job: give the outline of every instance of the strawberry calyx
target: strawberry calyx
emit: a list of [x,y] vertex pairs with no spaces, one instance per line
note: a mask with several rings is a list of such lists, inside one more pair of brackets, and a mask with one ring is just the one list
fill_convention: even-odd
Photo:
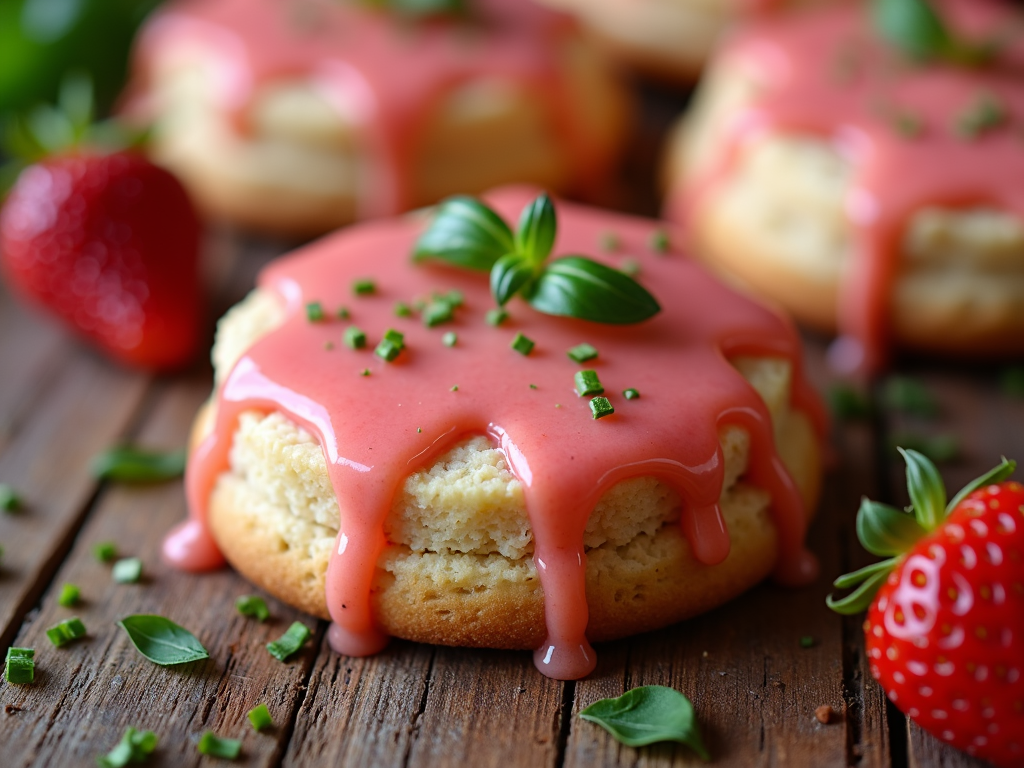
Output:
[[900,564],[906,554],[919,540],[939,527],[950,513],[969,495],[980,488],[1010,478],[1016,467],[1016,462],[1003,457],[1000,464],[969,483],[947,502],[946,490],[938,470],[928,458],[915,450],[898,448],[906,463],[906,476],[911,505],[902,510],[886,504],[863,498],[857,515],[856,526],[858,538],[866,550],[878,556],[888,558],[837,578],[832,584],[839,590],[853,589],[851,593],[837,600],[830,594],[825,600],[829,608],[843,615],[859,613],[867,608],[892,571]]

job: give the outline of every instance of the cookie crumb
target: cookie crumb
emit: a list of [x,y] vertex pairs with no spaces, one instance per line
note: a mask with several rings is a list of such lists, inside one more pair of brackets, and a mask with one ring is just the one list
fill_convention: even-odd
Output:
[[828,705],[823,705],[816,708],[815,713],[815,717],[818,722],[824,724],[828,724],[833,720],[834,711],[832,707]]
[[6,715],[10,716],[22,711],[22,708],[11,704],[7,704],[4,708],[4,711]]

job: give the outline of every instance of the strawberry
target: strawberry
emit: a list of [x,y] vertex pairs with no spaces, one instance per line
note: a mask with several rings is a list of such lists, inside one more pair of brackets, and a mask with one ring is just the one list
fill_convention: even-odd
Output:
[[[170,174],[152,164],[139,151],[125,150],[104,153],[69,142],[70,148],[42,158],[22,170],[0,214],[0,256],[9,283],[24,296],[52,312],[79,334],[124,363],[158,370],[178,367],[193,359],[200,340],[202,303],[197,266],[200,232],[197,216],[182,185]],[[58,112],[45,112],[55,127],[62,126]],[[84,136],[85,130],[75,130],[72,138]]]
[[891,558],[835,580],[838,588],[859,587],[844,600],[828,599],[829,606],[841,613],[856,613],[870,603],[864,627],[871,672],[896,706],[928,732],[960,749],[1005,768],[1024,765],[1024,484],[1006,481],[1016,465],[1008,460],[964,488],[947,506],[945,489],[934,465],[920,453],[903,449],[913,514],[864,499],[857,517],[858,538],[870,552]]

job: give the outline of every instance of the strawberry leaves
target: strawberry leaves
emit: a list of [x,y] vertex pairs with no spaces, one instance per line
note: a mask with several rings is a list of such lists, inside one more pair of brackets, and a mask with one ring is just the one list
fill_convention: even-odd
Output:
[[546,194],[540,194],[523,209],[515,234],[499,215],[480,201],[470,197],[454,197],[441,204],[433,221],[414,246],[413,259],[436,258],[459,267],[490,272],[491,291],[499,308],[519,294],[535,309],[545,314],[570,317],[609,324],[632,324],[648,319],[661,310],[652,295],[629,276],[585,256],[571,255],[548,261],[557,233],[557,218],[554,205]]
[[945,519],[968,495],[982,487],[1003,481],[1013,473],[1017,464],[1004,458],[999,465],[967,485],[947,505],[947,493],[936,466],[921,453],[911,449],[898,448],[906,463],[906,476],[911,505],[906,511],[864,498],[858,511],[856,526],[859,541],[872,554],[890,558],[837,578],[833,584],[837,589],[854,589],[840,600],[828,595],[826,603],[830,609],[845,615],[859,613],[868,607],[892,570],[900,564],[904,555],[922,538],[943,524]]

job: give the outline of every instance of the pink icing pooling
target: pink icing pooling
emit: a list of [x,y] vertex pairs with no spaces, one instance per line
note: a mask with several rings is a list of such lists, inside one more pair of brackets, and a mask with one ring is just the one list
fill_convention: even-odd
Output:
[[360,143],[372,159],[369,172],[364,172],[364,215],[390,215],[419,204],[409,182],[421,131],[445,95],[466,81],[502,81],[524,89],[531,101],[541,104],[583,189],[603,178],[612,158],[610,152],[583,123],[563,74],[564,43],[574,28],[567,18],[520,0],[473,0],[474,22],[440,19],[415,24],[341,0],[183,0],[160,10],[143,32],[135,59],[144,82],[149,69],[172,51],[199,49],[214,65],[208,75],[222,108],[233,115],[239,130],[246,130],[246,113],[258,88],[272,82],[299,78],[313,81],[338,107],[340,113],[357,126]]
[[[186,482],[192,518],[168,538],[164,555],[186,570],[220,565],[204,526],[206,505],[217,477],[225,469],[238,415],[245,410],[281,411],[315,437],[322,448],[340,509],[340,528],[327,573],[327,603],[334,622],[329,639],[336,650],[356,656],[380,649],[386,639],[373,618],[370,595],[377,558],[386,543],[382,528],[397,489],[409,473],[432,462],[459,441],[473,434],[489,434],[521,482],[535,540],[535,560],[544,592],[548,639],[536,653],[537,666],[547,675],[570,680],[590,673],[596,660],[588,642],[583,531],[592,508],[606,489],[631,476],[658,476],[678,489],[684,501],[683,528],[699,561],[712,565],[728,555],[729,540],[718,505],[724,469],[717,429],[724,424],[740,424],[751,436],[749,480],[770,492],[781,545],[776,578],[798,584],[815,575],[814,559],[803,548],[806,519],[799,495],[774,448],[770,418],[762,400],[725,357],[743,354],[782,356],[793,362],[793,403],[821,422],[820,405],[801,374],[799,340],[788,322],[725,288],[685,256],[653,254],[647,247],[654,223],[561,203],[555,253],[595,253],[602,232],[616,231],[626,251],[640,258],[642,283],[652,289],[664,309],[654,319],[632,326],[610,326],[541,315],[516,299],[510,306],[511,319],[496,329],[483,318],[493,305],[486,276],[434,263],[413,265],[408,257],[424,222],[414,218],[359,226],[306,247],[264,269],[258,285],[281,296],[287,304],[288,320],[248,350],[219,389],[215,427],[190,458]],[[574,394],[573,374],[580,368],[566,357],[566,349],[588,340],[601,351],[598,359],[585,364],[598,372],[617,413],[599,421],[592,420],[587,400]],[[453,323],[428,330],[418,319],[394,317],[393,304],[454,288],[466,297]],[[345,323],[309,323],[303,305],[313,299],[330,309],[344,304],[369,338],[368,350],[355,351],[338,344]],[[513,187],[488,198],[505,219],[515,221],[533,193]],[[391,364],[369,351],[389,326],[404,333],[407,349]],[[353,298],[351,284],[370,275],[377,281],[375,296]],[[508,347],[517,331],[537,342],[528,358]],[[454,349],[440,343],[446,329],[459,333]],[[642,398],[630,402],[618,393],[627,387],[638,388]],[[622,257],[597,255],[611,265]]]
[[[760,20],[737,33],[721,54],[754,75],[760,86],[752,104],[735,115],[723,133],[721,161],[668,204],[675,219],[691,216],[716,186],[726,181],[744,146],[768,132],[815,135],[833,141],[852,163],[853,175],[846,197],[846,213],[855,229],[854,254],[840,290],[838,324],[849,363],[871,372],[886,363],[890,293],[907,224],[913,212],[928,206],[959,208],[988,205],[1024,215],[1024,143],[1020,120],[1024,119],[1024,35],[1007,36],[1004,50],[993,66],[970,69],[939,64],[912,66],[876,35],[865,4],[853,3],[816,11]],[[981,0],[944,0],[938,4],[959,34],[981,41],[1009,28],[1015,18],[1007,6]],[[958,118],[985,94],[995,97],[1009,115],[1006,123],[967,139],[955,131]],[[900,113],[919,121],[920,133],[908,137],[895,124]]]

